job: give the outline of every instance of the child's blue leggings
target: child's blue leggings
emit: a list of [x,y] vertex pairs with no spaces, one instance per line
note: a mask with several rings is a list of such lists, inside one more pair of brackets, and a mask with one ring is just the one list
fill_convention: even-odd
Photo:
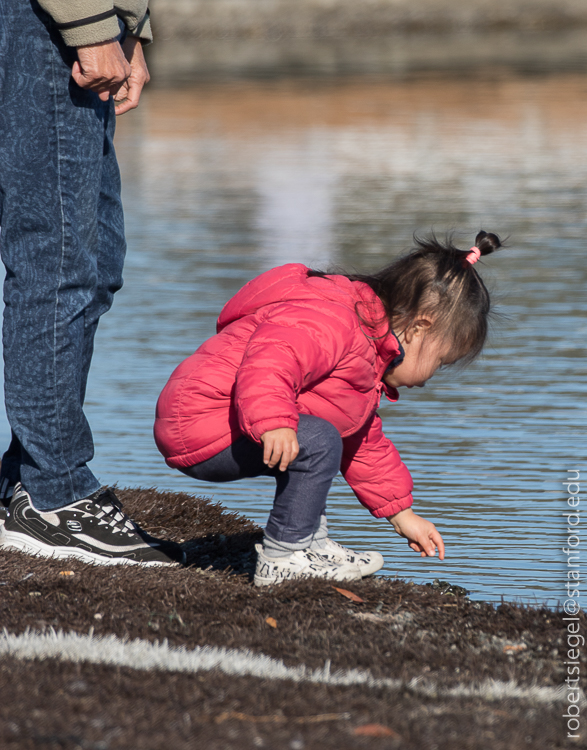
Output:
[[297,457],[284,472],[268,468],[263,462],[263,445],[255,443],[243,436],[222,452],[203,462],[184,470],[185,474],[199,480],[214,482],[224,482],[259,476],[274,476],[277,484],[274,503],[265,531],[264,547],[271,556],[281,556],[296,550],[323,546],[327,533],[325,511],[328,493],[333,479],[340,469],[342,454],[342,440],[336,428],[324,419],[308,415],[300,415],[297,437],[300,449]]

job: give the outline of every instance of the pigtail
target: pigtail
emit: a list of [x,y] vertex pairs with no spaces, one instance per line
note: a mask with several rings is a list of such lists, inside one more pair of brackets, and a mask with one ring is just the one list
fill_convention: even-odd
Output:
[[480,251],[481,256],[488,255],[502,247],[502,243],[497,235],[493,233],[488,233],[481,230],[477,235],[475,239],[475,245]]
[[477,234],[474,246],[466,253],[461,253],[461,266],[466,269],[471,267],[484,255],[490,254],[500,247],[501,243],[497,235],[482,231]]

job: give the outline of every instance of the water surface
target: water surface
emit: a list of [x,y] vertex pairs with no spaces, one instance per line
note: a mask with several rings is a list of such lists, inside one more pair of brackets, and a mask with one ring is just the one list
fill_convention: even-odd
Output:
[[571,75],[458,80],[440,78],[393,82],[348,79],[319,83],[291,81],[208,85],[179,90],[150,90],[141,109],[119,120],[117,147],[122,168],[129,248],[124,288],[101,323],[88,393],[87,411],[95,433],[97,455],[92,467],[102,482],[180,490],[209,496],[263,524],[271,504],[272,480],[259,480],[217,487],[193,481],[166,467],[151,438],[156,396],[175,366],[212,333],[220,306],[250,278],[274,265],[294,261],[321,268],[376,269],[411,244],[412,232],[457,230],[461,247],[468,248],[480,227],[509,237],[507,249],[487,259],[481,272],[498,299],[500,313],[484,356],[467,371],[439,373],[423,390],[403,390],[399,403],[381,406],[385,429],[415,477],[415,510],[437,524],[447,544],[447,560],[419,559],[384,521],[370,518],[341,478],[331,492],[329,515],[332,537],[359,548],[376,548],[386,556],[385,573],[422,582],[439,577],[467,587],[475,598],[555,603],[564,597],[563,539],[564,481],[567,469],[585,469],[585,341],[587,330],[585,227],[587,197],[587,76]]

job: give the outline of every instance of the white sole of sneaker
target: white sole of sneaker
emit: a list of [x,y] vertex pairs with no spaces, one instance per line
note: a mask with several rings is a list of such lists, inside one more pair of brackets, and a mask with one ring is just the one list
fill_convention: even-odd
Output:
[[328,580],[336,582],[340,582],[361,580],[361,578],[355,575],[349,573],[346,577],[343,573],[335,577],[333,576],[321,576],[309,574],[299,573],[288,577],[270,578],[262,577],[256,574],[254,577],[254,585],[259,587],[264,586],[275,585],[294,580],[307,579]]
[[[380,559],[373,560],[367,565],[358,565],[360,571],[363,578],[372,575],[378,571],[383,567],[384,563],[383,555],[382,557],[378,552]],[[326,557],[324,558],[328,560],[332,560],[332,558]]]
[[[361,572],[362,577],[366,577],[372,575],[381,569],[384,565],[384,558],[379,552],[370,552],[371,562],[367,564],[363,565],[355,562],[354,564],[358,566]],[[335,560],[342,563],[344,561],[334,555],[325,554],[321,556],[330,561]],[[316,550],[316,554],[320,555],[320,550]],[[360,557],[360,552],[355,556]]]
[[156,561],[143,562],[122,557],[118,558],[110,558],[79,548],[73,548],[53,547],[31,537],[17,532],[9,532],[3,526],[0,535],[0,546],[4,549],[10,549],[34,556],[50,559],[64,559],[73,558],[89,563],[108,566],[115,565],[138,565],[144,567],[177,567],[181,563],[175,562],[168,563]]

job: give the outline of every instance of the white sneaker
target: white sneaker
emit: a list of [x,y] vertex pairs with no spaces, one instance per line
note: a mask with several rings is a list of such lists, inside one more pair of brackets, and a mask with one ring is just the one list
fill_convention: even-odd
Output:
[[384,564],[384,558],[379,552],[356,552],[340,544],[329,538],[326,538],[326,547],[314,550],[312,551],[326,560],[339,563],[345,563],[358,566],[363,577],[371,575],[381,569]]
[[338,581],[351,580],[358,580],[362,578],[362,574],[358,565],[330,560],[308,549],[297,551],[285,557],[277,558],[271,558],[265,555],[261,544],[256,544],[255,548],[258,554],[254,582],[256,586],[269,585],[287,580],[311,577],[325,578]]

